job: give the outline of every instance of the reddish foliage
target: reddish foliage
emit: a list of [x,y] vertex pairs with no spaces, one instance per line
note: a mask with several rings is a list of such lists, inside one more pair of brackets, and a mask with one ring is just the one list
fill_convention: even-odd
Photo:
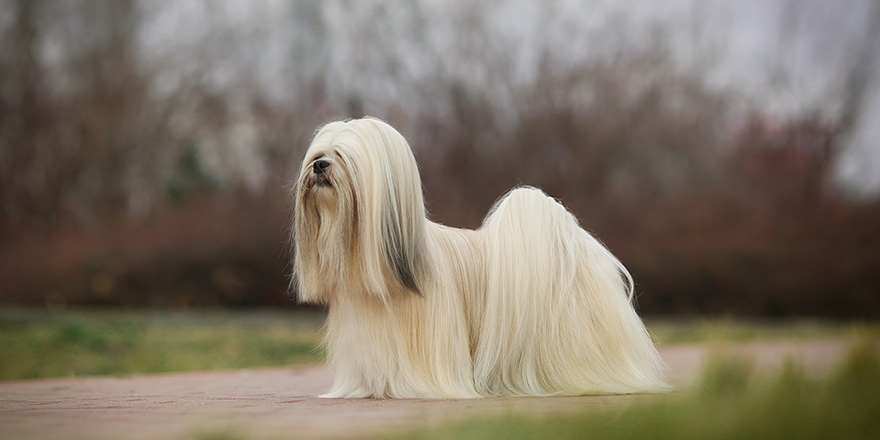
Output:
[[92,230],[62,231],[47,235],[25,234],[0,246],[0,279],[4,279],[3,302],[34,305],[92,305],[175,307],[210,306],[274,306],[288,304],[287,285],[288,260],[286,235],[286,201],[281,194],[257,198],[241,195],[224,199],[199,199],[152,220],[106,222],[106,226]]

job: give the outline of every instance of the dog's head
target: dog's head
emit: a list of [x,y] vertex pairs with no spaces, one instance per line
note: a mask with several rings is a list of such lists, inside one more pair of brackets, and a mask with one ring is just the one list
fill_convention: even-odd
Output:
[[425,211],[419,171],[411,150],[403,136],[385,122],[371,117],[343,122],[332,122],[320,128],[314,137],[304,159],[295,190],[295,216],[293,232],[294,254],[294,280],[302,300],[321,303],[333,300],[333,292],[342,291],[380,296],[383,301],[401,292],[420,292],[420,284],[425,274]]

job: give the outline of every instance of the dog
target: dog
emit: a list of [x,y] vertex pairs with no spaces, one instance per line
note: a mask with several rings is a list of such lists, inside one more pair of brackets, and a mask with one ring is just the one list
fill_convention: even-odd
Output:
[[329,306],[324,338],[328,364],[334,372],[334,383],[325,398],[470,398],[492,396],[532,396],[646,393],[668,390],[663,363],[633,305],[633,281],[627,269],[558,202],[534,187],[517,187],[496,201],[478,230],[456,229],[427,219],[419,169],[405,137],[381,119],[368,118],[328,123],[317,130],[306,153],[292,194],[295,199],[292,232],[293,271],[291,288],[303,302]]

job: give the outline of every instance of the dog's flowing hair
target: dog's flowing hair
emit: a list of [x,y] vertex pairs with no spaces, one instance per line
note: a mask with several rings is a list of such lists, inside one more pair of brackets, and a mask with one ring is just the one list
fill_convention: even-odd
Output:
[[668,387],[663,378],[663,364],[644,325],[632,307],[633,281],[625,267],[560,204],[534,187],[516,188],[498,200],[478,230],[455,229],[427,220],[419,171],[410,147],[401,134],[380,119],[366,118],[326,124],[317,131],[307,152],[295,188],[295,214],[292,235],[294,261],[292,287],[304,302],[329,305],[324,341],[335,380],[326,397],[361,398],[466,398],[484,396],[573,395],[664,391]]

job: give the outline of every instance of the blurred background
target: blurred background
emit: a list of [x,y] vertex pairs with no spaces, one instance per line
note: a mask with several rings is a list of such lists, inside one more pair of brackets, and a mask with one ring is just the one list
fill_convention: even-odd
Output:
[[633,0],[488,0],[474,3],[443,0],[176,0],[0,0],[0,304],[43,308],[104,307],[179,309],[214,307],[296,307],[288,294],[290,186],[314,129],[331,119],[371,115],[386,119],[409,139],[420,165],[431,218],[457,227],[477,227],[495,199],[517,184],[537,185],[565,204],[618,255],[635,276],[640,313],[655,315],[809,316],[870,319],[880,318],[880,2],[873,0]]

